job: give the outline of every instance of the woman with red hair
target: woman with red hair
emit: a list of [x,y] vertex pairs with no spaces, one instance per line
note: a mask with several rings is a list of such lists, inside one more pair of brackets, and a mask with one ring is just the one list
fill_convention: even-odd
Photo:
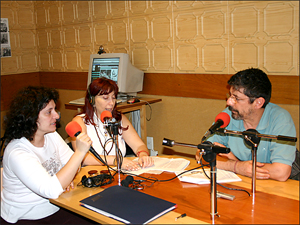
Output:
[[[92,81],[88,88],[85,98],[85,103],[82,114],[76,116],[73,120],[77,122],[81,127],[83,132],[88,134],[92,141],[92,145],[96,152],[105,160],[108,165],[116,165],[116,152],[115,145],[109,131],[105,128],[105,124],[101,120],[101,114],[105,111],[111,112],[113,118],[122,125],[118,128],[118,145],[119,151],[124,157],[126,152],[126,143],[133,151],[138,158],[138,162],[137,162],[124,158],[122,164],[122,168],[130,171],[139,169],[140,167],[145,168],[153,165],[153,159],[149,155],[149,151],[144,143],[139,136],[130,122],[125,115],[121,114],[116,108],[116,101],[118,93],[118,85],[113,81],[106,78],[99,78]],[[98,160],[88,153],[82,165],[103,165]],[[72,141],[73,148],[76,152],[76,144],[74,138]]]

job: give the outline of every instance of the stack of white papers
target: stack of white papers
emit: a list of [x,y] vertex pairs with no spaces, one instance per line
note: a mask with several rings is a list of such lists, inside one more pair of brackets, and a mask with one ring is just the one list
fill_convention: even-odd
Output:
[[[144,168],[139,169],[141,170],[135,171],[130,171],[130,174],[139,175],[143,173],[153,173],[157,174],[158,173],[162,173],[163,171],[170,172],[182,171],[183,170],[189,165],[190,161],[186,159],[182,158],[166,158],[156,157],[152,157],[154,161],[154,165],[150,167]],[[138,160],[137,158],[132,161],[136,161]],[[125,172],[129,172],[129,171],[122,171]]]
[[[204,173],[202,169],[197,169],[183,174],[178,177],[180,181],[185,182],[193,183],[198,184],[208,184],[210,183],[210,179],[207,178]],[[229,171],[218,169],[217,168],[217,173],[216,177],[217,179],[217,183],[224,183],[241,181],[242,179],[238,177],[235,173]],[[205,169],[206,174],[210,177],[210,169]],[[177,175],[185,171],[179,171],[181,172],[176,172],[176,176]]]

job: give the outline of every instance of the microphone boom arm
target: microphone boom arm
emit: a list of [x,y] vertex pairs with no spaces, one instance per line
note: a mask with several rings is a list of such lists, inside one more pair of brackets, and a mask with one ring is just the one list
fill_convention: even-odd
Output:
[[260,138],[271,139],[279,140],[284,141],[297,142],[297,138],[296,137],[292,137],[280,135],[273,135],[261,134],[250,131],[242,131],[244,132],[228,130],[223,128],[219,128],[215,131],[219,133],[224,133],[240,135],[242,136],[247,135],[249,136],[254,135]]
[[173,140],[168,139],[164,138],[163,143],[163,145],[170,146],[168,147],[173,147],[174,145],[179,146],[181,146],[195,148],[207,150],[209,150],[215,153],[228,153],[230,152],[230,148],[222,147],[215,145],[210,142],[204,142],[200,144],[196,145],[183,143],[177,142],[176,142]]
[[213,225],[214,223],[215,216],[219,217],[217,210],[217,195],[216,182],[217,178],[216,161],[216,157],[217,153],[229,153],[231,149],[224,147],[222,147],[214,145],[210,142],[206,141],[201,143],[202,144],[195,145],[183,143],[179,143],[169,139],[164,138],[162,144],[168,146],[172,147],[175,145],[187,147],[197,148],[200,150],[200,154],[203,155],[204,160],[210,163],[210,177],[211,199],[211,215]]

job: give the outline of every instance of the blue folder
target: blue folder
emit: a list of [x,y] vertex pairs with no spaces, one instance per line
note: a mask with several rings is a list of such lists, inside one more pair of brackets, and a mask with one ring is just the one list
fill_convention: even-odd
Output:
[[117,185],[108,188],[94,195],[84,199],[80,201],[82,206],[99,213],[127,224],[146,224],[177,207],[177,205],[173,203],[126,187]]

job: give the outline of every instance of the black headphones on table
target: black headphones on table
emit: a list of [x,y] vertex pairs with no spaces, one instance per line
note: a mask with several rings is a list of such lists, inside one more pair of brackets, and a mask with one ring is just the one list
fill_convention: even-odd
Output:
[[103,186],[109,184],[113,182],[113,176],[109,174],[103,173],[102,174],[94,176],[88,177],[85,175],[82,177],[81,182],[77,185],[84,185],[86,187],[98,187]]
[[133,176],[129,175],[125,178],[125,179],[121,181],[121,185],[125,187],[128,187],[132,189],[138,190],[142,190],[144,189],[144,185],[140,183],[145,182],[145,180],[134,180]]

